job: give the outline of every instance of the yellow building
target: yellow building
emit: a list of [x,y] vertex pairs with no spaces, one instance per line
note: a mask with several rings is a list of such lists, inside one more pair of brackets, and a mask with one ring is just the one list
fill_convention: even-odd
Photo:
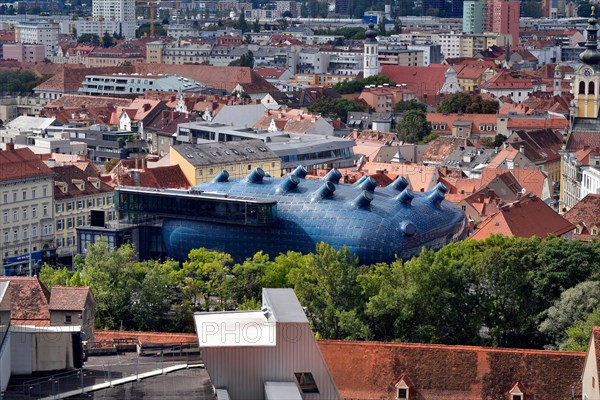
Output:
[[179,165],[190,184],[195,185],[210,181],[222,170],[226,170],[231,178],[243,178],[255,168],[259,167],[271,176],[281,177],[281,162],[279,157],[260,140],[243,140],[245,141],[222,142],[215,142],[192,145],[186,144],[171,146],[170,151],[170,165]]

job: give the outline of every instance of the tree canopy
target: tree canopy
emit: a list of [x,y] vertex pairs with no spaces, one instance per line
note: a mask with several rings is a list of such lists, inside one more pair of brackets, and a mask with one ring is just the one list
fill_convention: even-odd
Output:
[[343,122],[347,122],[348,112],[357,111],[370,111],[371,107],[365,103],[348,99],[342,98],[335,99],[327,97],[322,97],[308,107],[308,111],[314,113],[318,113],[324,116],[341,119]]
[[398,132],[398,137],[403,141],[409,143],[418,143],[431,133],[431,126],[427,120],[425,112],[424,112],[419,109],[411,109],[404,114],[397,128]]
[[437,112],[444,113],[459,113],[482,114],[494,114],[498,113],[499,107],[498,101],[494,100],[484,100],[480,95],[474,96],[467,93],[456,93],[444,99],[438,107]]
[[387,84],[391,86],[396,86],[395,82],[390,80],[387,76],[383,75],[375,75],[368,78],[348,81],[338,83],[332,86],[338,93],[343,94],[348,94],[360,92],[368,85],[375,85],[377,86]]
[[170,260],[140,262],[135,260],[135,249],[128,245],[113,250],[104,239],[91,245],[86,255],[77,259],[75,271],[44,266],[39,277],[45,285],[90,285],[96,299],[96,327],[170,331],[193,331],[192,312],[259,308],[262,287],[293,287],[317,335],[324,338],[495,346],[500,347],[585,349],[593,325],[600,325],[600,241],[582,242],[553,237],[527,239],[492,236],[484,241],[467,240],[450,244],[438,251],[425,250],[411,260],[397,260],[389,264],[364,265],[345,247],[337,249],[323,243],[318,244],[312,254],[289,252],[272,257],[261,252],[237,263],[229,254],[200,248],[190,251],[187,261],[181,264]]

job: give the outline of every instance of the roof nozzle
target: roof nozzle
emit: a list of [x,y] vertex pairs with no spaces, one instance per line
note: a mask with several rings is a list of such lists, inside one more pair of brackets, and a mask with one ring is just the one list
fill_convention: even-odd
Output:
[[304,166],[300,165],[298,166],[297,166],[291,174],[301,179],[304,179],[308,173],[308,171]]
[[282,181],[276,190],[276,193],[286,193],[290,191],[295,189],[298,185],[300,181],[300,178],[294,175],[287,175]]
[[405,206],[409,207],[411,203],[414,198],[414,195],[410,189],[406,188],[399,194],[395,198],[398,202]]
[[367,208],[371,205],[370,204],[374,197],[373,193],[370,192],[366,190],[362,190],[364,191],[357,197],[356,197],[352,203],[355,207],[362,208]]
[[358,186],[368,178],[368,176],[364,175],[362,177],[357,180],[354,184],[354,186]]
[[336,189],[335,185],[332,182],[326,181],[320,188],[315,191],[311,197],[310,201],[315,202],[320,200],[324,198],[331,198],[333,195]]
[[409,186],[409,182],[408,181],[405,177],[401,176],[400,176],[390,184],[391,187],[396,190],[400,192],[401,192]]
[[448,191],[448,188],[442,183],[440,182],[435,186],[434,191],[437,190],[441,192],[444,196]]
[[444,193],[436,188],[428,197],[430,203],[436,207],[440,207],[441,203],[444,199]]
[[229,177],[229,173],[225,170],[223,169],[218,173],[212,181],[212,183],[214,183],[227,182]]
[[376,187],[377,187],[377,182],[371,177],[367,177],[358,187],[364,190],[366,190],[370,192],[374,192]]
[[415,235],[416,233],[416,226],[411,222],[407,221],[403,221],[400,225],[400,229],[404,235],[410,237]]
[[340,179],[341,179],[342,175],[336,168],[332,168],[321,180],[324,181],[328,181],[334,183],[339,183]]
[[250,183],[262,183],[264,176],[265,178],[265,173],[263,169],[259,167],[257,167],[246,177],[246,181]]

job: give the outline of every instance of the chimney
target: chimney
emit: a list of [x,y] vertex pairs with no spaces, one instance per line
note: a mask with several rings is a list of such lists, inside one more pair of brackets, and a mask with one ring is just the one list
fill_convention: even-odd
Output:
[[146,112],[150,110],[151,106],[149,103],[144,103],[143,108],[144,111]]
[[519,150],[520,153],[524,154],[524,145],[520,145]]
[[11,142],[6,144],[5,148],[7,152],[8,151],[15,151],[14,144],[11,139]]

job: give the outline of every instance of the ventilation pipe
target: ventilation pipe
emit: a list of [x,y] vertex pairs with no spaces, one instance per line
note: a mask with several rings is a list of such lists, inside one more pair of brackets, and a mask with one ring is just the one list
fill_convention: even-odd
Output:
[[364,175],[362,177],[357,180],[354,184],[354,186],[358,186],[368,178],[368,176]]
[[407,207],[410,206],[411,203],[414,198],[414,195],[410,189],[406,188],[395,198],[398,202]]
[[356,197],[352,203],[355,207],[362,208],[367,208],[371,205],[370,204],[374,197],[373,193],[370,192],[366,190],[362,190],[364,191],[357,197]]
[[324,198],[331,198],[333,195],[336,189],[335,185],[332,182],[326,181],[320,188],[315,191],[311,197],[310,201],[312,202],[316,202]]
[[441,203],[444,199],[444,193],[441,191],[436,189],[428,196],[429,202],[436,207],[440,208]]
[[405,177],[401,176],[400,176],[390,184],[391,187],[396,190],[400,192],[404,191],[409,185],[408,181]]
[[212,184],[213,183],[227,182],[229,177],[229,173],[225,170],[221,170],[217,176],[212,180]]
[[265,173],[263,169],[259,167],[257,167],[246,177],[246,181],[250,183],[262,183]]
[[371,177],[367,177],[358,187],[364,190],[366,190],[370,192],[374,192],[376,187],[377,187],[377,182]]
[[276,190],[276,193],[286,193],[290,191],[295,189],[298,185],[300,181],[300,178],[295,175],[290,174],[285,177],[280,184]]
[[336,168],[332,168],[321,180],[324,181],[328,181],[334,183],[339,183],[340,179],[341,179],[342,175]]
[[295,170],[290,174],[302,179],[304,179],[308,173],[307,169],[304,166],[300,165],[295,168]]
[[408,237],[414,236],[416,233],[416,226],[411,222],[407,221],[403,221],[400,225],[400,229],[403,234]]

